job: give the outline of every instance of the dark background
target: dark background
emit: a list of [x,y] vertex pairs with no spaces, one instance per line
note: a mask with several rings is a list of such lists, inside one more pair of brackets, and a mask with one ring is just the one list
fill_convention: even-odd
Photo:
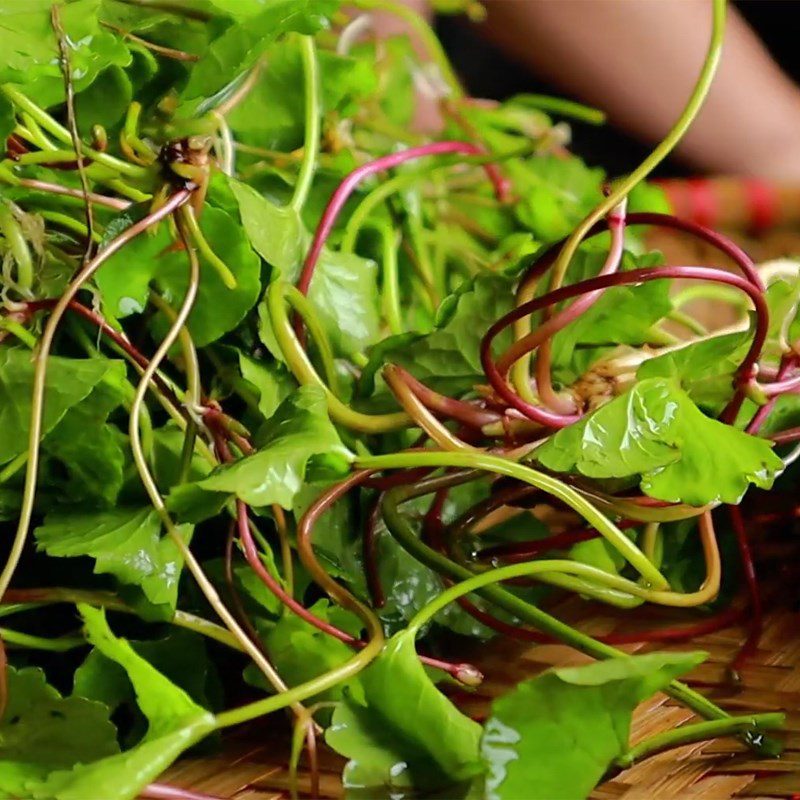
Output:
[[[498,49],[481,38],[469,23],[458,17],[442,17],[437,22],[437,30],[458,72],[470,93],[474,96],[502,100],[518,93],[531,92],[565,96],[563,90],[550,85],[508,58]],[[734,4],[760,37],[781,67],[796,81],[800,82],[800,14],[800,3],[789,0],[740,0]],[[572,148],[591,164],[602,165],[611,175],[629,172],[645,157],[650,149],[611,126],[595,127],[572,122],[573,138]],[[667,160],[655,174],[676,176],[688,174],[686,169],[678,162]],[[557,3],[569,0],[552,0]]]

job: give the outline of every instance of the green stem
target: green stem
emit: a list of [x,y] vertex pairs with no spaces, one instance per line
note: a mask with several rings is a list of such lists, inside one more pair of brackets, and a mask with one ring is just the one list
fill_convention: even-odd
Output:
[[[0,85],[0,91],[17,107],[31,116],[41,127],[63,143],[72,146],[72,138],[68,129],[60,124],[44,110],[34,103],[11,84]],[[152,172],[146,168],[126,162],[104,153],[85,147],[84,152],[85,156],[118,172],[133,178],[148,179],[152,177]]]
[[281,694],[265,698],[218,714],[216,718],[216,728],[220,729],[244,723],[284,708],[294,703],[298,703],[320,694],[354,677],[371,663],[380,653],[383,647],[383,636],[370,639],[366,646],[345,663],[311,680],[289,689]]
[[364,10],[375,10],[388,12],[398,17],[408,24],[424,45],[429,56],[438,67],[442,77],[448,86],[451,99],[463,97],[464,92],[439,39],[427,21],[412,9],[401,3],[390,0],[354,0],[353,5]]
[[87,644],[86,640],[82,637],[45,638],[20,632],[6,628],[0,628],[0,637],[6,644],[15,645],[23,648],[43,650],[53,652],[65,652]]
[[[57,587],[19,590],[14,595],[20,597],[23,602],[0,605],[0,616],[44,605],[64,603],[76,604],[82,603],[136,616],[136,610],[128,606],[116,596],[109,593]],[[216,641],[233,649],[241,650],[241,646],[228,630],[210,621],[185,611],[176,610],[173,617],[167,623],[189,630]],[[5,612],[6,608],[14,611]]]
[[0,329],[5,330],[14,336],[30,349],[35,349],[38,340],[29,330],[16,320],[8,318],[2,318],[0,321]]
[[746,309],[749,301],[740,291],[728,286],[716,284],[700,284],[682,289],[672,297],[673,306],[678,309],[690,302],[696,300],[717,300],[732,304],[738,309]]
[[636,169],[617,183],[609,194],[578,226],[565,243],[554,265],[550,285],[552,291],[562,285],[565,275],[578,247],[592,226],[601,220],[626,197],[631,190],[642,181],[667,157],[684,135],[699,111],[708,93],[720,59],[723,44],[726,9],[726,0],[713,0],[713,11],[712,32],[706,56],[699,77],[686,105],[672,129],[659,144]]
[[667,319],[681,325],[693,333],[700,336],[704,336],[708,335],[708,331],[706,327],[689,315],[675,308],[667,314]]
[[399,284],[398,259],[399,235],[389,223],[375,225],[382,235],[383,253],[382,300],[386,317],[390,331],[394,336],[402,333],[404,328],[402,318]]
[[546,95],[525,93],[513,101],[519,105],[570,118],[593,125],[602,125],[607,120],[604,111],[576,102]]
[[358,468],[374,470],[423,467],[445,467],[478,469],[510,477],[541,489],[569,506],[579,514],[607,540],[637,571],[648,584],[647,588],[668,589],[668,582],[636,545],[612,522],[576,491],[556,478],[505,458],[479,452],[462,453],[427,451],[376,456],[357,457],[355,463]]
[[[183,401],[196,410],[200,409],[203,396],[199,363],[197,350],[187,327],[182,325],[179,334],[179,340],[181,345],[183,358],[183,367],[187,377],[187,389]],[[184,483],[188,480],[197,437],[197,431],[198,427],[194,417],[190,414],[186,424],[180,462],[180,474],[179,483]],[[150,300],[172,323],[177,318],[177,314],[167,301],[155,292],[150,292]]]
[[298,214],[302,211],[311,188],[319,154],[321,109],[319,72],[314,40],[312,36],[301,36],[300,41],[300,50],[302,62],[305,88],[304,121],[305,127],[303,157],[292,197],[288,206]]
[[785,715],[781,713],[765,713],[755,715],[731,717],[682,726],[650,737],[630,749],[616,760],[616,765],[624,769],[629,768],[635,763],[662,751],[684,745],[725,736],[748,734],[752,737],[760,731],[776,729],[782,727],[785,722]]
[[15,260],[17,272],[17,285],[20,291],[24,294],[30,293],[33,286],[34,272],[32,258],[20,224],[16,219],[11,209],[6,203],[0,202],[0,229]]
[[38,608],[38,605],[34,603],[14,603],[16,604],[0,605],[0,617],[11,616],[15,614]]
[[2,471],[0,471],[0,485],[11,479],[27,462],[28,458],[28,452],[26,451],[16,456],[11,462],[3,466]]
[[[37,212],[42,218],[79,235],[84,237],[88,236],[88,229],[86,224],[66,214],[50,210],[44,209]],[[93,242],[98,243],[102,241],[102,237],[96,230],[92,232],[92,238]]]
[[186,226],[191,237],[199,252],[219,275],[222,281],[227,288],[232,290],[237,288],[238,284],[236,278],[229,268],[213,250],[203,234],[196,217],[192,209],[188,208],[185,214],[183,215],[186,221]]

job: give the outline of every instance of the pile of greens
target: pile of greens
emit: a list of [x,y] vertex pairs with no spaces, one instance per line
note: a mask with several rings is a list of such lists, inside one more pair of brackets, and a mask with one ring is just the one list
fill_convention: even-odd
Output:
[[[737,506],[749,488],[790,482],[800,434],[800,270],[788,261],[758,269],[737,246],[711,230],[670,216],[659,191],[641,182],[677,143],[703,101],[719,58],[725,3],[715,0],[713,39],[694,93],[675,127],[638,170],[613,183],[568,152],[565,118],[596,124],[597,111],[532,95],[492,104],[466,98],[432,31],[394,0],[355,0],[356,17],[345,16],[335,0],[7,0],[0,14],[0,131],[6,150],[0,166],[0,521],[0,797],[68,800],[198,797],[157,781],[179,755],[220,745],[218,732],[255,720],[269,728],[291,720],[291,775],[305,750],[314,798],[318,796],[317,750],[324,745],[349,759],[342,778],[351,797],[585,798],[608,773],[675,744],[735,733],[763,755],[780,746],[763,732],[781,725],[780,713],[733,717],[678,680],[705,657],[693,651],[626,656],[614,644],[687,639],[750,615],[750,636],[734,667],[741,668],[758,640],[761,604],[746,529],[755,521]],[[494,701],[487,719],[474,721],[453,701],[483,680],[476,665],[450,660],[468,638],[494,645],[499,636],[566,643],[597,660],[588,666],[550,670]],[[567,594],[625,610],[632,621],[643,604],[687,609],[684,625],[592,638],[558,619],[558,601]],[[643,245],[644,225],[665,226],[706,241],[735,262],[739,271],[669,265]],[[704,719],[630,747],[631,712],[656,691],[665,691]],[[428,49],[422,60],[405,37],[376,41],[369,19],[375,9],[401,14]],[[436,140],[412,132],[416,92],[438,96],[445,124]],[[698,297],[733,308],[737,324],[711,332],[687,312]],[[481,12],[474,4],[439,0],[440,11]]]

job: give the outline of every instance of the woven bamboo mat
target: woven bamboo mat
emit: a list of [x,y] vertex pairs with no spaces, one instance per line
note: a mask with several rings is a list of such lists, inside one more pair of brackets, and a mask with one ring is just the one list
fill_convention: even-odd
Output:
[[[681,797],[702,800],[728,800],[732,798],[800,798],[800,618],[797,612],[800,590],[797,571],[789,575],[781,576],[773,593],[760,647],[744,668],[738,685],[729,679],[727,667],[745,636],[741,627],[732,627],[668,649],[697,649],[707,651],[709,658],[689,676],[688,682],[728,710],[739,713],[781,710],[788,713],[783,757],[772,760],[756,759],[736,740],[726,739],[684,747],[649,759],[612,778],[594,792],[593,800],[674,800]],[[227,800],[286,800],[288,796],[288,730],[281,727],[281,721],[273,718],[229,741],[222,754],[212,758],[182,761],[163,776],[166,781]],[[454,698],[463,711],[479,719],[485,715],[492,698],[508,691],[513,685],[550,667],[581,663],[587,659],[560,645],[527,645],[499,640],[490,648],[481,649],[485,655],[474,659],[487,677],[477,693]],[[693,715],[661,694],[641,706],[634,717],[633,742],[687,722]],[[561,618],[580,622],[583,629],[596,636],[631,626],[631,619],[593,607],[591,617],[587,621],[587,604],[577,599],[564,602],[556,611]],[[320,747],[321,798],[332,800],[343,796],[339,778],[343,761],[324,747]],[[667,625],[680,619],[668,613],[637,612],[636,625],[660,624]],[[761,566],[779,577],[780,563],[788,563],[791,554],[784,548],[780,559]],[[300,789],[310,798],[308,774],[300,776]],[[655,646],[627,646],[628,652],[642,652]]]
[[[800,800],[800,556],[796,529],[773,531],[751,531],[752,538],[762,540],[760,571],[767,592],[765,627],[758,650],[743,669],[739,685],[730,682],[727,667],[746,636],[742,627],[732,627],[683,644],[659,648],[705,650],[710,658],[689,676],[688,682],[734,714],[782,710],[787,714],[784,755],[776,760],[755,759],[737,740],[727,739],[693,745],[653,757],[610,779],[593,793],[593,800],[729,800],[733,798],[785,798]],[[288,729],[274,716],[232,738],[219,756],[181,761],[166,773],[163,780],[226,800],[286,800],[289,796]],[[532,646],[498,639],[489,647],[458,655],[471,656],[487,677],[477,693],[455,697],[461,709],[479,719],[485,715],[492,699],[548,667],[580,663],[586,659],[565,647],[552,645]],[[686,723],[693,715],[661,694],[640,707],[634,716],[632,742]],[[556,608],[557,615],[594,635],[602,635],[631,625],[631,614],[622,615],[573,599]],[[669,263],[725,265],[714,252],[683,237],[654,234],[650,245],[663,251]],[[800,232],[775,230],[752,241],[743,241],[757,261],[800,254]],[[340,780],[343,761],[322,745],[319,753],[321,772],[319,800],[334,800],[343,796]],[[665,611],[636,611],[636,625],[685,621]],[[308,773],[298,781],[303,798],[310,798]],[[626,647],[629,652],[642,652],[654,646]]]

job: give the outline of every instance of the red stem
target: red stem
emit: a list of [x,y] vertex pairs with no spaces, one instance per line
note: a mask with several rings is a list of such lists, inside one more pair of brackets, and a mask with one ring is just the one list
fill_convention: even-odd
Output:
[[392,365],[396,373],[426,407],[440,415],[456,420],[472,428],[480,429],[485,425],[497,422],[502,419],[502,415],[492,411],[487,411],[467,402],[445,396],[427,387],[407,371],[398,365]]
[[763,609],[760,591],[755,566],[742,515],[741,510],[738,506],[729,505],[729,511],[733,529],[741,557],[743,570],[750,601],[750,611],[748,635],[738,654],[731,665],[732,671],[737,674],[757,649],[763,629]]
[[[506,381],[506,375],[499,370],[491,357],[491,344],[500,333],[517,320],[556,303],[586,293],[618,286],[642,283],[654,280],[673,279],[704,280],[730,285],[747,294],[753,302],[756,312],[756,328],[752,342],[747,354],[737,372],[738,385],[746,384],[754,375],[755,366],[766,338],[768,326],[768,309],[762,292],[748,280],[721,270],[703,267],[685,266],[669,266],[657,268],[646,268],[600,276],[572,285],[566,286],[518,306],[491,326],[481,342],[481,361],[488,380],[497,394],[507,403],[534,421],[551,428],[561,428],[569,424],[567,418],[526,402],[515,393]],[[522,353],[527,336],[516,343]]]
[[[367,177],[398,166],[409,161],[428,156],[453,154],[476,155],[486,154],[484,150],[468,142],[452,141],[440,141],[411,148],[379,158],[358,167],[345,177],[331,196],[319,222],[297,283],[297,287],[303,294],[307,294],[313,274],[323,248],[346,201],[359,184]],[[496,194],[500,200],[504,199],[507,187],[502,176],[494,165],[486,164],[484,168],[495,189]]]

